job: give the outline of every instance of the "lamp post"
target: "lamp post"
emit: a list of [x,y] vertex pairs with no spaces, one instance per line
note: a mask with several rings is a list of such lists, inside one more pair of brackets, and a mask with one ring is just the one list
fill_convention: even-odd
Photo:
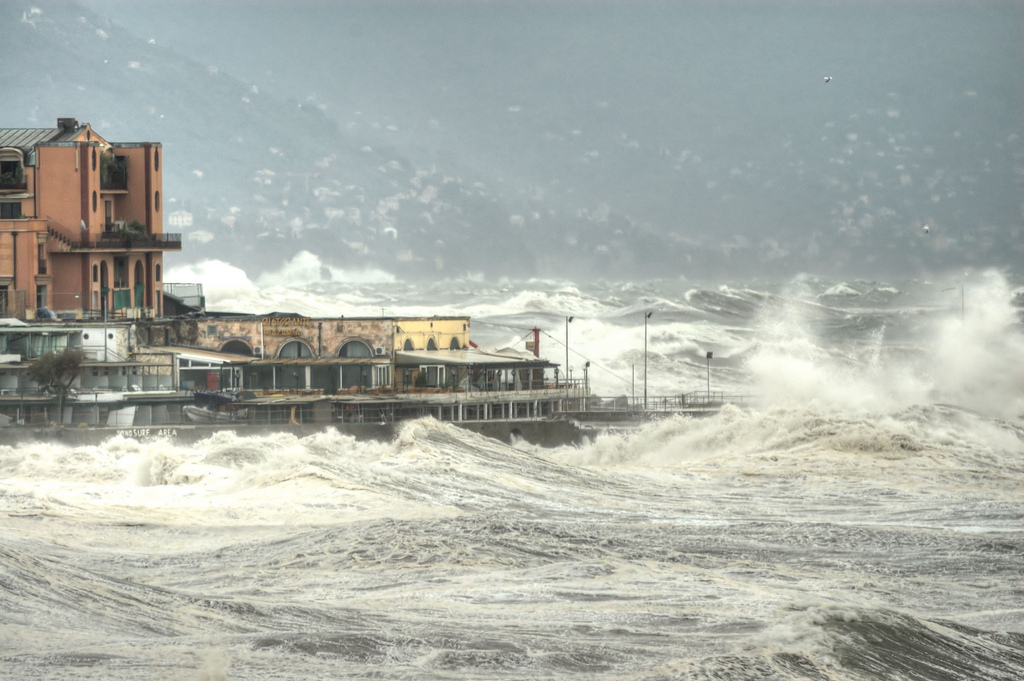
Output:
[[566,382],[567,390],[569,386],[568,380],[570,375],[569,368],[569,325],[573,320],[575,316],[567,316],[565,326],[565,367],[563,372]]
[[590,364],[590,361],[587,361],[584,366],[584,411],[588,411],[589,393],[589,381],[588,372]]
[[707,369],[707,384],[708,404],[711,400],[710,395],[710,360],[713,356],[713,352],[709,351],[706,353]]
[[648,320],[654,311],[645,313],[644,322],[644,410],[647,411],[647,332]]

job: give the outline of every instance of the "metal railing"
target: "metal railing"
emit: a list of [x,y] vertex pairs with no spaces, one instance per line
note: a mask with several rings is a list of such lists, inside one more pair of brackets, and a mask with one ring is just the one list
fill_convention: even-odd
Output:
[[170,233],[154,234],[121,232],[123,233],[105,233],[97,238],[92,238],[88,235],[83,235],[76,247],[81,248],[163,248],[181,249],[181,233]]
[[118,232],[114,233],[108,232],[94,238],[87,233],[81,233],[78,238],[72,238],[48,225],[47,232],[71,250],[88,249],[107,249],[156,248],[180,250],[182,238],[181,233],[165,233],[157,234]]
[[739,406],[748,406],[755,400],[750,394],[698,391],[676,395],[664,396],[647,396],[645,405],[645,398],[624,396],[612,398],[591,397],[585,398],[585,411],[601,413],[612,413],[616,412],[637,413],[647,412],[662,413],[716,410],[727,404]]

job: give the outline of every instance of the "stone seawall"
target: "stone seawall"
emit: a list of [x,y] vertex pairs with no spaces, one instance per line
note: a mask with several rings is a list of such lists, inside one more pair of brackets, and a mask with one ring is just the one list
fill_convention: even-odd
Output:
[[[191,444],[208,438],[222,431],[233,431],[242,436],[264,436],[285,432],[303,438],[326,430],[322,425],[211,425],[178,425],[143,427],[44,428],[22,427],[11,427],[0,429],[0,445],[13,446],[27,442],[58,442],[73,446],[98,445],[116,436],[141,440],[167,439],[184,444]],[[596,431],[580,427],[573,421],[465,421],[448,423],[509,444],[519,439],[538,446],[549,447],[580,444],[584,438],[596,436]],[[329,427],[360,440],[392,441],[403,425],[399,423],[369,424],[338,423]]]

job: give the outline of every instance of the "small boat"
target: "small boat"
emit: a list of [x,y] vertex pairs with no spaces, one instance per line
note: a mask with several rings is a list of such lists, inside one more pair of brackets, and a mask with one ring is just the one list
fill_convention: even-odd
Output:
[[252,393],[238,392],[228,393],[201,391],[194,392],[195,404],[186,406],[182,408],[183,413],[193,422],[202,423],[213,423],[237,421],[245,421],[249,412],[241,402]]

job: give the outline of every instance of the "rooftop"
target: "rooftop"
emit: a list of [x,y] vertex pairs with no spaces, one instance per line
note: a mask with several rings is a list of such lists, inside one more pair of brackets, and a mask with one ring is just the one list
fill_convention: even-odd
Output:
[[39,143],[65,141],[73,139],[81,127],[75,127],[70,129],[54,128],[0,128],[0,148],[18,148],[28,152]]

